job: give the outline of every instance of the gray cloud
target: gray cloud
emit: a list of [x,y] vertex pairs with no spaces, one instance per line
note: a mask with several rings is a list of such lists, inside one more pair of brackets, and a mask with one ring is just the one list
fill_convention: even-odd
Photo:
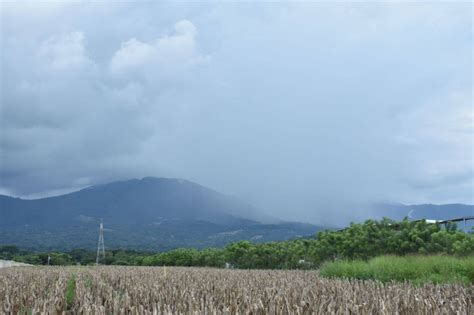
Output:
[[385,200],[410,203],[473,202],[472,19],[469,3],[403,4],[141,4],[74,3],[7,3],[2,5],[1,146],[0,192],[31,197],[67,191],[93,184],[131,177],[162,176],[186,178],[238,196],[279,217],[325,223],[362,217],[361,205]]

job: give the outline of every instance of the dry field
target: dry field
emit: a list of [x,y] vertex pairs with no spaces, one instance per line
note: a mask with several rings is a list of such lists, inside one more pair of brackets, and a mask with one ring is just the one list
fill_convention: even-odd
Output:
[[0,269],[0,313],[13,314],[59,313],[72,314],[354,314],[474,314],[474,288],[457,285],[449,285],[414,287],[408,284],[383,284],[372,281],[323,280],[313,271],[289,271],[233,270],[198,268],[126,267],[13,267]]

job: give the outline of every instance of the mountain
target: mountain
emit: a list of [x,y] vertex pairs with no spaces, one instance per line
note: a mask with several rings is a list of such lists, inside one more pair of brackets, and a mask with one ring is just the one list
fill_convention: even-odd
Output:
[[65,195],[33,200],[27,200],[0,195],[0,244],[12,244],[31,249],[69,249],[81,247],[93,249],[96,244],[100,219],[104,220],[106,246],[156,250],[165,250],[178,247],[196,247],[221,246],[233,241],[245,239],[256,241],[271,241],[311,235],[322,228],[314,225],[288,222],[262,223],[257,220],[258,211],[251,206],[231,196],[227,196],[192,182],[178,179],[158,178],[147,177],[142,179],[135,179],[94,186]]
[[411,220],[423,219],[444,220],[469,216],[474,216],[474,205],[456,204],[450,204],[438,205],[430,204],[408,205],[392,203],[390,204],[378,204],[374,206],[372,212],[374,217],[380,218],[385,217],[397,220],[401,220],[405,217],[407,217]]

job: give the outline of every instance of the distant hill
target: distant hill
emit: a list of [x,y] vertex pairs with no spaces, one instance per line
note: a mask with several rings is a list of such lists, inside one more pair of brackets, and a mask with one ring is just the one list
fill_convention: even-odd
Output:
[[33,249],[48,249],[95,248],[97,240],[99,220],[103,218],[106,229],[105,236],[106,246],[156,250],[165,250],[178,247],[198,247],[221,246],[233,241],[245,239],[256,241],[282,240],[296,237],[312,235],[323,228],[308,224],[284,222],[270,224],[258,222],[258,211],[251,206],[231,196],[227,196],[187,180],[148,177],[141,179],[135,179],[94,186],[75,192],[61,196],[32,200],[27,200],[0,195],[0,243],[11,244]]
[[434,204],[405,205],[403,204],[379,204],[374,206],[373,211],[373,216],[378,218],[387,217],[397,220],[401,220],[407,216],[410,220],[425,219],[444,220],[468,216],[474,216],[474,205],[456,204],[432,205]]

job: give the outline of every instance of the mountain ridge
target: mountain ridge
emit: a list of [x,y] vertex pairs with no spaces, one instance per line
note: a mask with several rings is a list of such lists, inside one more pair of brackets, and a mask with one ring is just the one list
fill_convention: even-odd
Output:
[[264,223],[260,222],[250,215],[258,213],[257,209],[233,196],[225,195],[196,183],[181,179],[145,177],[141,179],[134,179],[93,186],[59,196],[36,199],[25,199],[0,196],[0,242],[24,246],[53,248],[84,247],[92,248],[96,243],[98,219],[102,219],[109,230],[109,245],[120,247],[158,249],[180,247],[192,247],[221,246],[233,241],[244,239],[259,241],[283,240],[289,238],[312,235],[321,228],[314,225],[294,222]]
[[[144,178],[118,181],[88,187],[62,195],[35,199],[24,199],[0,194],[0,244],[12,244],[33,249],[71,249],[81,247],[93,249],[96,245],[98,224],[102,218],[107,229],[106,238],[107,246],[125,248],[159,250],[164,250],[180,247],[195,247],[199,248],[225,245],[232,241],[247,240],[259,242],[285,240],[291,238],[312,236],[316,232],[330,227],[297,222],[290,222],[278,220],[263,222],[257,219],[259,213],[257,209],[233,196],[223,194],[196,183],[184,179],[145,177]],[[426,204],[420,205],[392,204],[376,204],[366,218],[380,219],[385,216],[398,221],[409,215],[413,219],[446,219],[466,215],[474,215],[474,206],[459,204],[437,205]]]
[[474,215],[474,205],[463,204],[461,203],[437,204],[412,204],[410,205],[397,203],[378,204],[373,206],[373,216],[380,218],[384,216],[397,220],[401,220],[406,217],[412,220],[424,219],[445,220],[466,216],[470,216]]

